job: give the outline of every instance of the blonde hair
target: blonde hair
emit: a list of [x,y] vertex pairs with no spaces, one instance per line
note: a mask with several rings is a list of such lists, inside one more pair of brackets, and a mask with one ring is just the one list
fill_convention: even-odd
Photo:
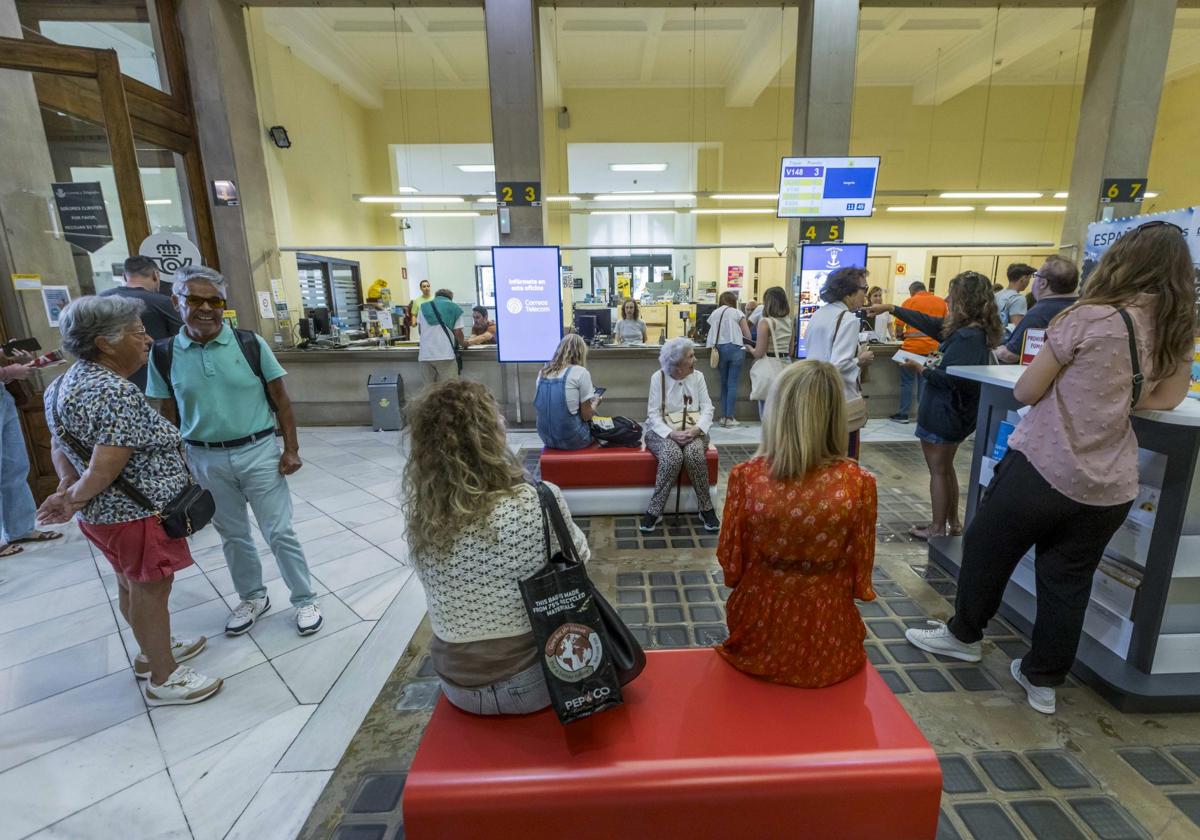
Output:
[[552,376],[572,365],[586,366],[587,356],[587,345],[583,338],[575,332],[565,336],[560,342],[551,360],[541,369],[540,373],[543,377]]
[[764,414],[762,443],[755,455],[765,457],[770,464],[771,477],[778,482],[800,478],[814,469],[847,456],[848,432],[842,381],[835,366],[823,361],[806,360],[792,364],[779,376],[769,392]]
[[523,467],[508,448],[497,405],[489,390],[479,382],[455,379],[433,385],[407,409],[409,452],[402,479],[403,505],[409,545],[415,554],[448,544],[466,527],[487,517],[501,497],[511,495],[524,479]]

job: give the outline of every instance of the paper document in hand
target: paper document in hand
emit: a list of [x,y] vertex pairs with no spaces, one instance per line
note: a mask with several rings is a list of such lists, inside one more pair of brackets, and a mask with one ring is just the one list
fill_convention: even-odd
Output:
[[913,362],[924,367],[927,366],[930,360],[928,356],[917,354],[903,350],[897,350],[892,359],[896,364],[903,364],[907,362]]

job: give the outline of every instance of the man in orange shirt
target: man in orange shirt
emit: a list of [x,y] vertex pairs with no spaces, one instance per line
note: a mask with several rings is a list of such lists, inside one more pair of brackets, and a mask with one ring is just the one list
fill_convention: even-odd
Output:
[[[902,306],[934,317],[945,318],[947,314],[947,305],[945,300],[929,292],[922,281],[914,281],[909,287],[910,297]],[[900,375],[900,408],[898,413],[889,419],[901,423],[909,423],[909,412],[912,407],[914,390],[918,404],[920,397],[920,377],[901,366]],[[927,335],[901,322],[897,325],[904,327],[904,338],[901,349],[919,355],[928,355],[936,351],[940,341]]]

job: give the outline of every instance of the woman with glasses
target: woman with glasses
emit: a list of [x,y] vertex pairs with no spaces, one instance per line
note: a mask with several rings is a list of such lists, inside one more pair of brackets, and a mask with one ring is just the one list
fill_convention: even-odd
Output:
[[1123,522],[1138,492],[1138,447],[1128,415],[1135,409],[1170,410],[1187,396],[1193,350],[1195,271],[1182,230],[1173,225],[1153,221],[1123,236],[1103,256],[1078,303],[1059,315],[1049,327],[1045,346],[1017,382],[1013,396],[1031,408],[1009,437],[1007,453],[999,464],[964,539],[954,618],[929,630],[909,629],[906,637],[918,648],[967,661],[980,661],[983,629],[998,609],[1009,578],[1022,557],[1036,545],[1037,605],[1030,652],[1011,663],[1011,672],[1035,710],[1051,715],[1056,709],[1055,687],[1063,682],[1074,661],[1095,572],[1107,543]]
[[946,318],[936,318],[913,310],[886,304],[869,307],[868,314],[873,316],[885,311],[941,342],[938,349],[925,366],[909,361],[901,365],[924,380],[925,387],[919,405],[916,435],[920,440],[929,470],[933,520],[930,524],[910,528],[910,536],[923,540],[938,536],[962,534],[959,512],[959,488],[954,459],[959,446],[975,429],[980,384],[949,375],[946,368],[959,365],[986,365],[990,358],[990,348],[997,345],[1003,336],[991,280],[982,274],[967,270],[950,280],[947,299],[948,309]]
[[859,431],[866,423],[867,418],[865,402],[861,393],[861,368],[871,363],[874,355],[860,344],[860,322],[856,312],[864,306],[869,288],[867,282],[868,272],[865,268],[847,267],[830,273],[821,291],[821,298],[827,303],[812,316],[807,333],[807,358],[831,362],[837,369],[843,381],[849,436],[848,452],[851,458],[857,459],[859,452]]

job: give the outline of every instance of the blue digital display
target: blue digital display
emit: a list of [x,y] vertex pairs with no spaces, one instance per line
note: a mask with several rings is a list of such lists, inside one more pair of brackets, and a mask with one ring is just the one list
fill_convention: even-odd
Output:
[[562,289],[559,248],[555,247],[494,247],[492,251],[496,297],[497,357],[501,363],[526,362],[545,362],[552,357],[562,337]]

